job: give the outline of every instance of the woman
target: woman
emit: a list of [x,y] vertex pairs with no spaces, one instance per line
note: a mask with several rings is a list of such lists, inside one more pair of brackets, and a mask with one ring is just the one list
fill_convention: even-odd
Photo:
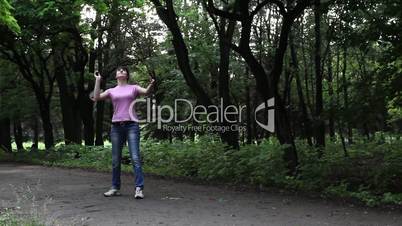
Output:
[[127,67],[120,66],[117,69],[115,77],[117,81],[117,85],[101,93],[100,92],[101,75],[97,72],[95,74],[95,84],[93,101],[108,99],[111,99],[114,109],[110,136],[112,144],[112,186],[110,190],[104,193],[105,197],[117,196],[122,194],[119,192],[120,188],[121,158],[122,148],[127,140],[135,177],[135,184],[136,188],[135,193],[135,198],[140,199],[144,198],[143,190],[144,186],[144,178],[142,170],[139,146],[140,138],[140,132],[138,119],[135,113],[130,116],[130,105],[138,95],[145,95],[149,93],[154,84],[154,80],[153,78],[147,88],[143,88],[138,85],[134,85],[128,84],[129,76],[129,72]]

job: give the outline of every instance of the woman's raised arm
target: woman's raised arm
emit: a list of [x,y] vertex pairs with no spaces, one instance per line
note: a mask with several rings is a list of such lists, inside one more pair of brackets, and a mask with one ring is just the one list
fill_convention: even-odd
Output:
[[95,72],[94,76],[95,78],[94,96],[91,98],[94,102],[95,101],[103,100],[109,97],[109,90],[103,91],[105,92],[100,93],[100,85],[102,77],[101,76],[99,73],[100,72]]
[[149,94],[151,90],[154,85],[155,81],[154,79],[151,79],[151,81],[149,85],[148,84],[147,88],[144,88],[140,86],[137,86],[138,90],[138,93],[141,95],[145,95]]

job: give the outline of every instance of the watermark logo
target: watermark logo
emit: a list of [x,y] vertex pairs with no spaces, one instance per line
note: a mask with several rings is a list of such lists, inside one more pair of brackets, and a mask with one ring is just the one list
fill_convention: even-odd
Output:
[[[157,105],[155,100],[140,98],[131,102],[129,109],[130,118],[142,123],[157,123],[157,128],[169,131],[180,131],[184,132],[189,130],[198,131],[207,131],[205,132],[219,131],[223,132],[228,131],[242,131],[246,130],[246,126],[242,126],[242,121],[245,108],[246,109],[245,105],[236,106],[234,105],[229,105],[225,107],[222,98],[220,100],[220,105],[211,105],[207,107],[200,105],[194,106],[192,102],[186,99],[175,99],[173,106],[169,105]],[[270,132],[274,132],[274,124],[275,112],[274,107],[275,102],[273,97],[257,107],[254,112],[254,117],[258,125],[262,128]],[[135,110],[137,104],[146,104],[146,117],[138,118]],[[259,121],[257,117],[257,113],[264,110],[268,114],[266,118],[269,121],[265,124]],[[191,124],[184,126],[179,123],[194,122],[200,124],[196,126]],[[230,126],[218,125],[223,122],[228,122]],[[180,125],[171,126],[171,123]]]
[[[275,99],[273,98],[271,98],[266,101],[267,102],[262,103],[255,109],[254,114],[256,122],[259,126],[268,131],[273,133],[275,129],[275,108],[274,110]],[[258,121],[257,115],[257,111],[258,112],[264,109],[268,109],[267,114],[268,121],[267,124],[262,123]]]

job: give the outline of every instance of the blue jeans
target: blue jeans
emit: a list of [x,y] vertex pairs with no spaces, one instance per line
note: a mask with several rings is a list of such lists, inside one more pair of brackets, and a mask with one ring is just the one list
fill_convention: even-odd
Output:
[[120,177],[121,171],[121,163],[122,149],[124,144],[128,141],[128,146],[132,164],[133,168],[134,176],[135,180],[134,182],[136,187],[141,187],[142,190],[144,186],[144,178],[142,170],[140,152],[139,146],[140,138],[140,130],[138,122],[129,122],[131,123],[119,125],[112,124],[111,131],[110,135],[112,144],[112,188],[120,189],[121,183]]

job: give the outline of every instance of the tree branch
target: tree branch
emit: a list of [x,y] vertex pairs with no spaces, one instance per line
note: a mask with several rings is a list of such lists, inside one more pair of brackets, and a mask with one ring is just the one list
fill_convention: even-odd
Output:
[[208,11],[208,7],[206,3],[204,2],[206,1],[202,1],[202,4],[206,10],[208,14],[211,18],[213,22],[219,36],[222,37],[223,37],[223,33],[221,31],[219,27],[218,22],[214,15],[209,9]]
[[233,21],[242,21],[246,19],[247,19],[248,16],[242,15],[243,14],[232,13],[228,11],[224,11],[219,9],[214,6],[213,0],[206,0],[207,2],[206,7],[207,5],[207,11],[212,14],[222,17],[226,18]]
[[279,0],[264,0],[263,2],[259,3],[251,13],[250,15],[253,16],[257,14],[263,7],[269,3],[274,3],[279,9],[280,14],[282,15],[286,15],[287,11],[286,12],[285,6],[283,2]]
[[307,7],[312,5],[313,3],[313,1],[311,0],[299,0],[294,8],[290,11],[287,13],[294,19],[298,17]]

